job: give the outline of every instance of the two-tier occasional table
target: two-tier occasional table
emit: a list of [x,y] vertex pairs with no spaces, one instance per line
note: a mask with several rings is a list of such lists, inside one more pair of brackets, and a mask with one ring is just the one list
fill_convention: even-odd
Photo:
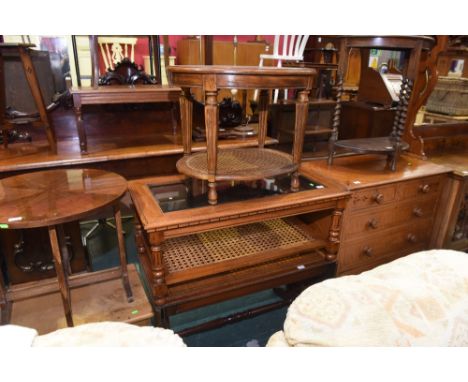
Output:
[[[76,287],[118,278],[122,278],[128,301],[132,302],[133,296],[129,281],[119,202],[127,190],[127,181],[117,174],[95,169],[59,169],[18,175],[0,180],[0,229],[17,229],[47,227],[56,270],[58,284],[49,280],[7,287],[0,277],[0,304],[2,311],[2,320],[7,322],[11,312],[11,306],[14,301],[55,292],[59,288],[68,326],[73,326],[70,292],[70,287]],[[113,207],[116,224],[121,266],[108,270],[75,275],[71,275],[68,251],[64,236],[62,224],[78,220],[111,206]]]
[[[208,181],[208,199],[210,204],[217,204],[216,181],[251,181],[283,174],[291,174],[291,189],[296,192],[299,188],[298,169],[301,159],[305,127],[308,114],[308,97],[316,73],[315,69],[299,68],[275,68],[240,66],[204,66],[183,65],[169,67],[172,83],[183,88],[180,99],[181,113],[181,122],[184,150],[184,157],[177,162],[178,171],[191,177]],[[258,147],[250,148],[218,150],[218,108],[217,101],[218,89],[260,89],[259,107]],[[269,100],[268,91],[274,89],[299,89],[296,105],[295,135],[292,155],[264,148],[267,129],[267,116]],[[192,154],[191,146],[192,138],[192,99],[190,88],[194,87],[202,88],[205,106],[205,115],[207,151]]]

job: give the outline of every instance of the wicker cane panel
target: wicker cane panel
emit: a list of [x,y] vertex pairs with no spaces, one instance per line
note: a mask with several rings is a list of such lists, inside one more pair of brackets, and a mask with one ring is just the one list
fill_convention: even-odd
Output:
[[[295,171],[298,167],[292,163],[292,156],[278,151],[268,149],[248,148],[238,148],[236,149],[227,149],[219,151],[217,157],[216,179],[235,180],[250,180],[279,175]],[[206,152],[200,152],[183,158],[178,161],[177,166],[178,170],[187,175],[203,179],[207,179],[208,175],[207,162],[207,156]]]
[[175,238],[164,241],[162,245],[166,270],[170,273],[178,272],[221,262],[272,250],[278,250],[289,247],[310,243],[312,239],[298,227],[281,219],[228,228]]

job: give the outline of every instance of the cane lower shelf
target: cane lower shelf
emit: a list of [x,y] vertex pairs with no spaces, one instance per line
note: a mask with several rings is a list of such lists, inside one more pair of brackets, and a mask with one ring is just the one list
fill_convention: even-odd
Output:
[[322,240],[314,239],[306,226],[299,221],[291,219],[279,219],[210,231],[197,234],[174,238],[163,242],[162,247],[164,254],[164,264],[167,271],[166,281],[168,285],[194,278],[195,273],[198,277],[208,276],[214,272],[219,273],[231,270],[232,268],[250,266],[281,258],[306,252],[325,247],[326,243]]

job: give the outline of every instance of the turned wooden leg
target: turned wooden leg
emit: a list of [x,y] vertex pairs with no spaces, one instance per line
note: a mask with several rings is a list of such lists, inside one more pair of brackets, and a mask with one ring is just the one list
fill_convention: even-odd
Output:
[[118,203],[113,206],[117,234],[118,240],[120,260],[122,279],[124,288],[126,292],[128,302],[132,302],[134,300],[128,276],[127,258],[126,253],[121,217],[121,213],[119,204]]
[[[293,158],[293,163],[299,167],[302,157],[305,129],[308,117],[309,91],[306,90],[299,92],[296,105],[295,128],[293,146],[293,150],[292,154]],[[299,190],[299,176],[298,171],[295,171],[291,178],[291,190],[295,192]]]
[[218,117],[217,94],[217,90],[205,91],[205,124],[207,144],[207,153],[208,185],[208,203],[212,205],[217,205],[216,176],[217,154],[218,132]]
[[70,291],[68,283],[68,279],[66,273],[64,272],[64,268],[61,255],[57,230],[56,226],[49,226],[48,228],[51,247],[52,252],[54,260],[57,277],[63,305],[67,323],[68,326],[73,326],[72,312],[71,303]]
[[258,144],[260,148],[263,148],[265,143],[267,130],[268,110],[268,102],[269,94],[268,90],[261,89],[260,94],[258,108],[259,119],[258,132]]
[[332,212],[332,219],[329,231],[327,247],[326,248],[326,260],[331,261],[337,260],[336,259],[339,247],[341,226],[343,212],[345,205],[340,205]]
[[192,136],[193,106],[193,101],[191,93],[189,88],[183,88],[181,94],[179,98],[180,105],[181,125],[182,138],[184,151],[184,155],[190,155],[191,152]]
[[161,232],[152,232],[149,234],[150,248],[150,255],[152,275],[152,288],[153,296],[156,307],[160,309],[166,303],[166,299],[168,291],[167,285],[165,281],[165,273],[162,256],[161,245],[163,238]]
[[146,252],[143,235],[143,229],[141,224],[138,218],[136,216],[134,220],[135,232],[135,237],[137,252],[139,257],[144,256]]
[[335,143],[338,139],[338,129],[340,124],[341,112],[341,100],[343,92],[343,76],[340,74],[338,74],[337,83],[337,94],[336,103],[333,116],[332,132],[328,144],[328,151],[329,149],[328,158],[328,164],[330,167],[333,163],[333,160],[335,147]]
[[217,199],[216,182],[212,182],[208,181],[208,203],[211,205],[216,205],[217,203]]
[[47,114],[46,106],[44,100],[32,61],[27,48],[19,46],[20,58],[22,62],[26,78],[30,88],[32,95],[40,116],[41,121],[44,126],[51,151],[55,154],[57,153],[57,146],[55,130]]

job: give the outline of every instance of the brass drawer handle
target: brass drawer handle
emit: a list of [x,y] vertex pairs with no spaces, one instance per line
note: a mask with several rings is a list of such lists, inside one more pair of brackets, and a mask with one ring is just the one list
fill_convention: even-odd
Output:
[[423,184],[425,185],[420,185],[419,188],[420,192],[424,193],[428,193],[430,190],[430,185],[428,184]]
[[384,195],[381,193],[379,193],[375,195],[374,198],[373,198],[375,202],[379,204],[383,203],[384,199]]
[[415,243],[417,242],[417,238],[415,234],[409,233],[407,236],[407,241],[411,243]]
[[373,251],[371,247],[367,246],[366,245],[363,249],[363,254],[368,257],[371,257],[373,255]]
[[417,207],[416,206],[413,210],[413,214],[417,217],[422,217],[424,214],[421,208]]
[[374,229],[378,228],[378,220],[374,218],[372,218],[372,219],[368,221],[368,225],[369,227]]

